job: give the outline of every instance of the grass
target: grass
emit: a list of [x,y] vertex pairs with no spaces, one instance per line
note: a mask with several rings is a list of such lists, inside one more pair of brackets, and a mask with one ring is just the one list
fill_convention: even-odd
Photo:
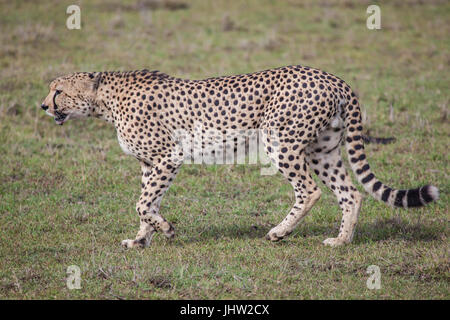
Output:
[[[0,297],[4,299],[229,299],[449,299],[448,156],[450,128],[448,124],[449,80],[449,4],[445,1],[392,1],[380,4],[382,15],[382,30],[370,31],[365,26],[367,0],[355,3],[348,1],[192,1],[186,2],[141,0],[137,1],[83,1],[81,7],[82,30],[68,30],[65,26],[67,2],[47,1],[38,5],[30,1],[0,2],[0,210]],[[301,64],[317,67],[342,77],[359,93],[365,115],[365,129],[373,135],[397,137],[397,142],[387,146],[369,145],[366,149],[371,166],[381,180],[396,188],[413,187],[427,183],[437,185],[443,194],[437,203],[422,209],[408,211],[389,208],[369,197],[365,199],[354,241],[351,245],[335,248],[324,247],[321,240],[337,235],[341,216],[334,197],[324,186],[322,197],[310,214],[289,238],[278,243],[271,243],[263,239],[266,232],[284,218],[293,202],[293,192],[282,176],[260,176],[258,166],[184,166],[162,203],[161,213],[176,226],[177,238],[170,242],[159,234],[146,250],[123,250],[119,241],[134,236],[138,226],[138,218],[134,208],[140,192],[140,169],[137,161],[122,153],[113,128],[97,120],[73,121],[60,128],[38,108],[47,93],[49,81],[56,76],[76,71],[155,69],[180,77],[199,78],[256,71],[290,64]],[[81,290],[69,290],[66,286],[66,268],[75,264],[81,268]],[[381,290],[369,290],[366,286],[368,265],[378,265],[381,271]]]

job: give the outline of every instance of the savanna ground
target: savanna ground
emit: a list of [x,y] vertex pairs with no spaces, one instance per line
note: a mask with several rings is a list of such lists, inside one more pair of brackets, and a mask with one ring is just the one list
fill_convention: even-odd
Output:
[[[372,31],[366,28],[368,1],[202,1],[176,2],[142,0],[138,1],[82,1],[81,6],[82,30],[68,30],[66,8],[72,1],[0,1],[0,297],[4,299],[78,299],[82,298],[121,299],[141,298],[160,299],[270,298],[277,299],[449,299],[448,159],[449,133],[448,115],[450,4],[446,1],[401,1],[379,2],[382,14],[382,30]],[[120,241],[134,236],[139,222],[134,206],[140,194],[140,170],[138,162],[121,151],[113,128],[99,120],[71,121],[60,127],[38,107],[47,93],[49,81],[57,76],[76,71],[157,69],[175,76],[198,79],[206,77],[250,72],[291,64],[299,64],[317,67],[343,77],[359,94],[364,111],[365,130],[375,136],[396,136],[397,142],[387,146],[368,145],[366,149],[373,170],[382,181],[399,188],[414,187],[428,183],[438,186],[443,194],[437,203],[422,209],[408,211],[389,208],[369,197],[365,199],[353,244],[337,248],[324,247],[322,240],[337,235],[341,216],[334,196],[326,189],[311,213],[288,239],[273,244],[264,239],[265,233],[284,218],[293,202],[293,191],[281,175],[261,176],[258,165],[211,166],[185,165],[162,202],[162,214],[175,225],[178,234],[173,242],[156,235],[151,246],[144,250],[123,250]],[[67,268],[70,264],[81,268],[81,290],[69,290],[66,286]],[[381,271],[381,290],[369,290],[366,285],[368,265],[378,265]]]

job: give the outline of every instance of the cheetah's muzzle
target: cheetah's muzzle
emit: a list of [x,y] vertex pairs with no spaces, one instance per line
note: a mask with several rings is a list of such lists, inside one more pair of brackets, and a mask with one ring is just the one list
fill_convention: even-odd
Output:
[[63,125],[68,115],[64,113],[57,111],[55,111],[55,119],[54,117],[55,122],[59,125]]

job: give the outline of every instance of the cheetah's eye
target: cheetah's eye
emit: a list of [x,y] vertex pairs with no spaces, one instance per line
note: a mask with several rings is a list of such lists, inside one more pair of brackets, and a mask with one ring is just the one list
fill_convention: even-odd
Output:
[[55,96],[61,93],[63,92],[60,90],[55,90]]

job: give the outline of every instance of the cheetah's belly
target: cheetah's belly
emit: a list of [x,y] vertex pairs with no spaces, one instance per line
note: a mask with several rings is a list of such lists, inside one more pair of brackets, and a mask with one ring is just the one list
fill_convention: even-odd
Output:
[[118,138],[119,144],[121,148],[125,154],[135,156],[135,155],[126,143],[122,137],[118,133]]

